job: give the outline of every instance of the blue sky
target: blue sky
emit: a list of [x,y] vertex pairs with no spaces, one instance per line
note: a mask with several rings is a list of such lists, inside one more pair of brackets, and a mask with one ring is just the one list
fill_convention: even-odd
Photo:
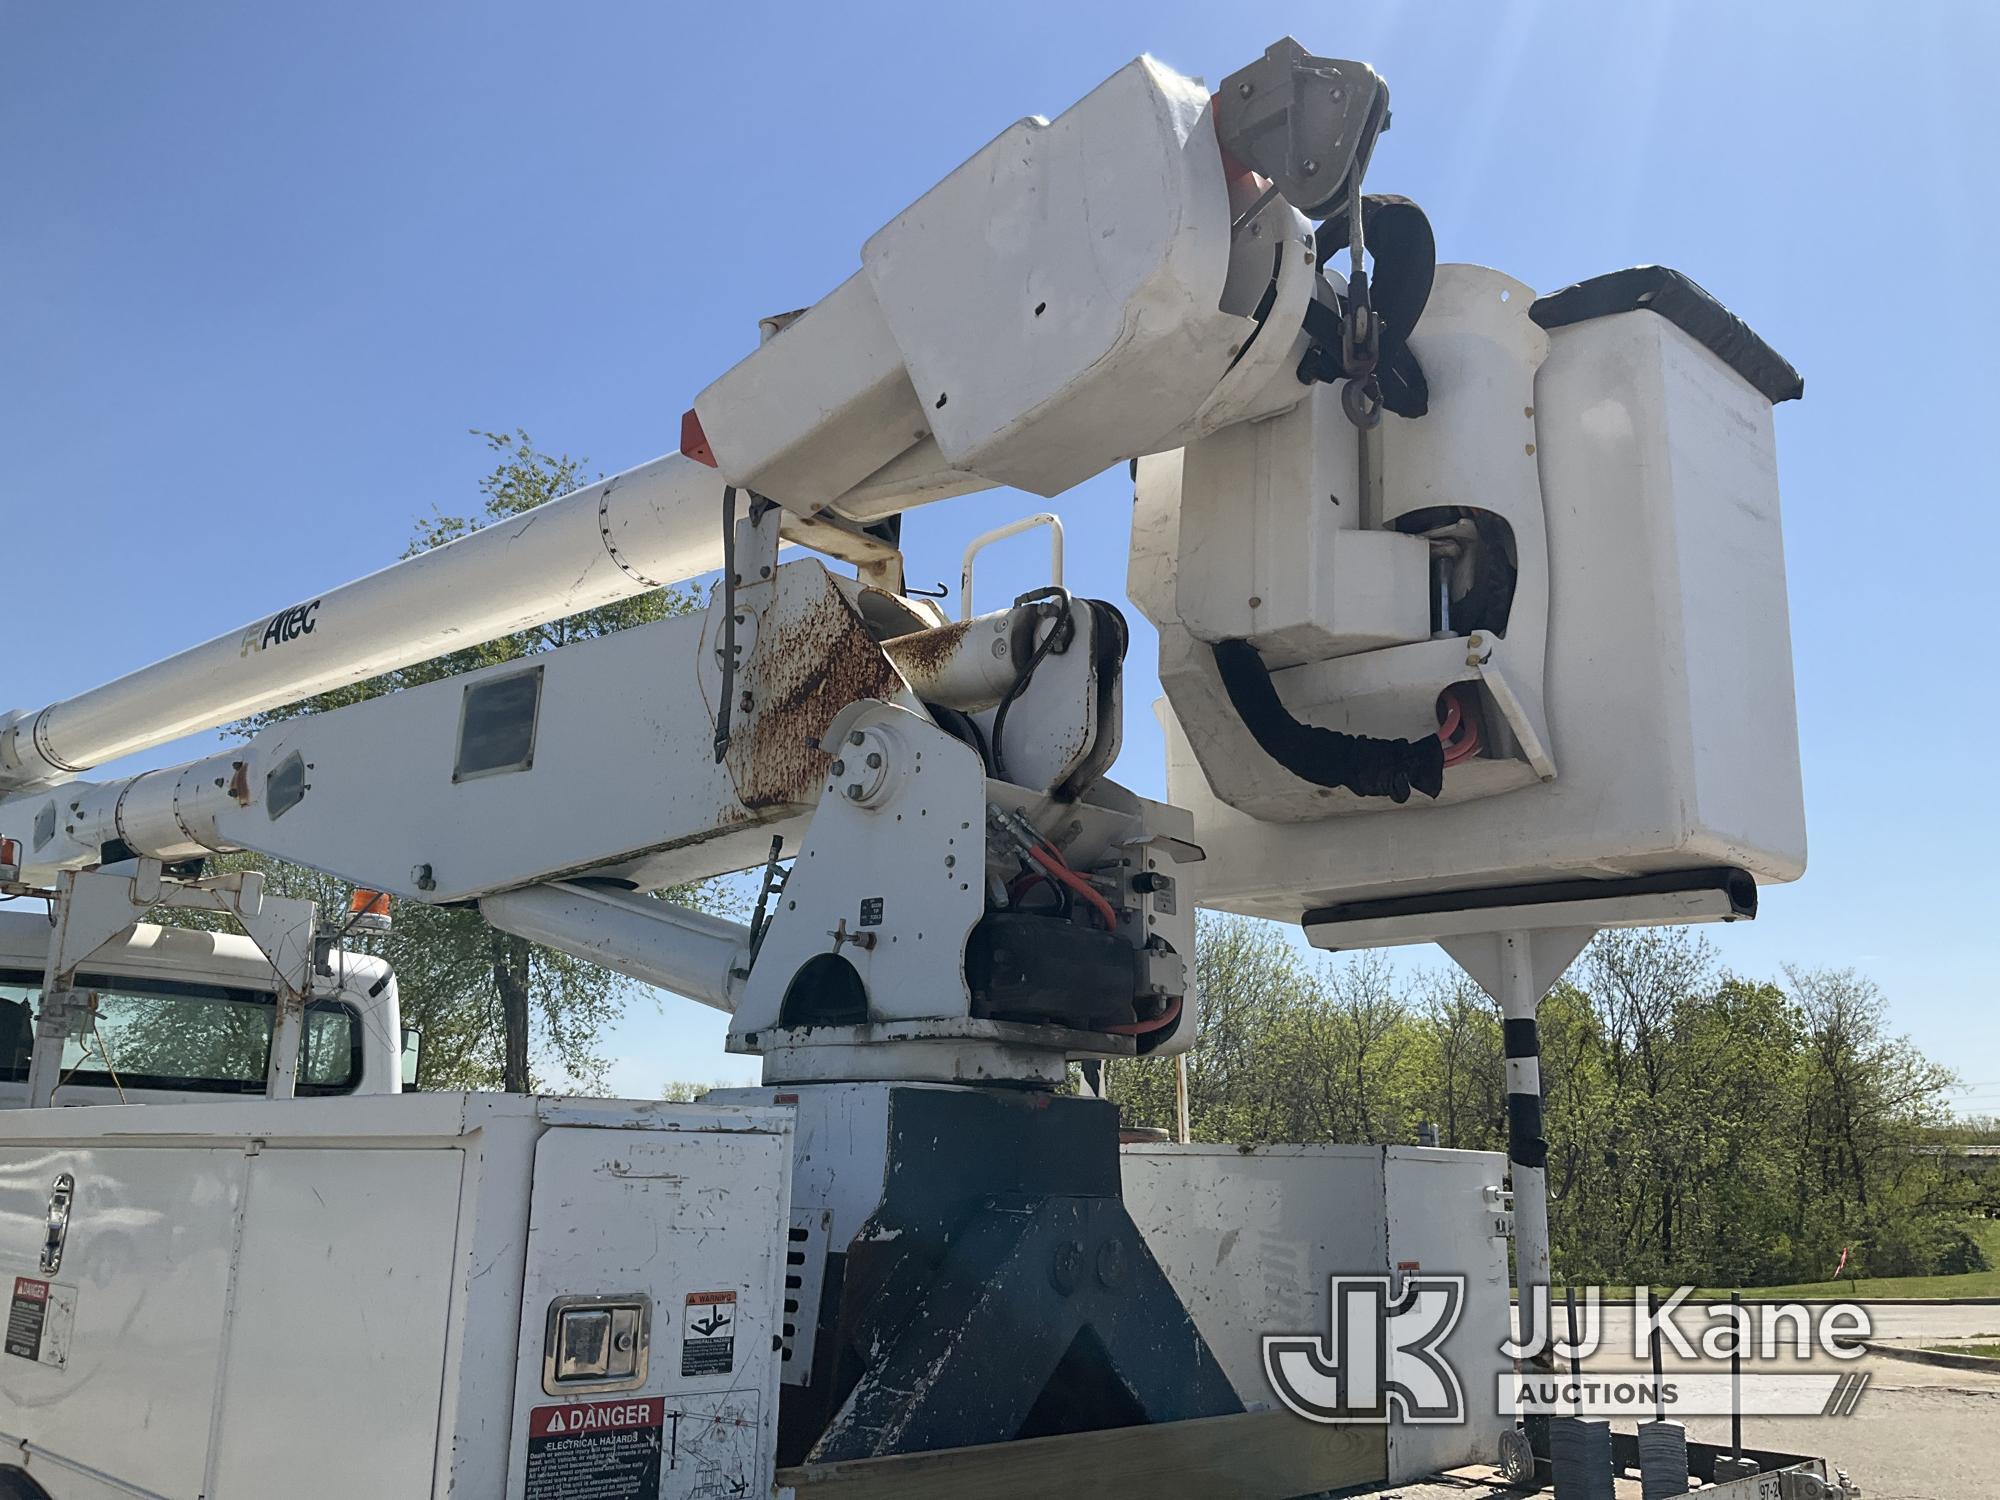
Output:
[[[1711,933],[1729,965],[1762,976],[1787,961],[1856,967],[1882,983],[1898,1024],[1967,1079],[1966,1108],[2000,1114],[2000,1026],[1991,974],[1996,798],[1981,766],[2000,735],[1988,657],[1996,334],[1991,278],[2000,8],[1969,2],[1882,8],[1857,4],[1096,4],[758,6],[436,4],[63,6],[0,0],[0,601],[0,704],[40,705],[383,563],[425,508],[470,509],[485,456],[467,428],[518,426],[611,472],[673,449],[688,398],[754,343],[758,315],[810,303],[852,271],[864,237],[1017,116],[1056,113],[1139,51],[1216,80],[1289,30],[1313,50],[1370,60],[1389,79],[1396,109],[1368,182],[1426,205],[1446,259],[1491,263],[1543,290],[1634,262],[1668,263],[1707,284],[1806,374],[1807,398],[1777,416],[1812,859],[1800,885],[1767,891],[1758,923]],[[645,1095],[670,1078],[744,1077],[747,1063],[720,1054],[721,1018],[670,998],[638,1002],[615,1038],[618,1088]],[[1121,598],[1128,488],[1111,474],[1062,496],[1075,590]],[[952,581],[964,537],[1040,504],[1005,492],[918,511],[906,524],[913,582]],[[1134,638],[1123,779],[1162,792],[1150,634]],[[1039,542],[994,555],[991,600],[1043,580]],[[214,742],[149,755],[165,764]]]

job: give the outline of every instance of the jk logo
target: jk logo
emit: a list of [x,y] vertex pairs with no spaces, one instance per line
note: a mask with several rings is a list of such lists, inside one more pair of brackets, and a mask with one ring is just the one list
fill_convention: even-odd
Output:
[[1459,1379],[1438,1348],[1457,1323],[1464,1304],[1465,1282],[1462,1276],[1403,1276],[1401,1297],[1392,1304],[1390,1279],[1385,1276],[1333,1277],[1330,1284],[1331,1338],[1268,1334],[1263,1341],[1264,1368],[1270,1385],[1284,1406],[1314,1422],[1388,1422],[1393,1402],[1403,1423],[1456,1423],[1464,1421],[1464,1401]]

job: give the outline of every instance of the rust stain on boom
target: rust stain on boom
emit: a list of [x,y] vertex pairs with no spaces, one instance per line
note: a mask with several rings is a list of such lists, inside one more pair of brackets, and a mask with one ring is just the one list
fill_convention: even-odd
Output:
[[896,662],[922,697],[924,685],[935,682],[951,663],[972,628],[972,621],[954,621],[947,624],[898,637],[894,644]]
[[820,745],[834,716],[849,704],[862,699],[898,700],[907,696],[909,687],[872,636],[857,609],[830,580],[824,592],[797,613],[775,622],[769,638],[761,638],[739,690],[750,695],[749,723],[733,742],[728,758],[741,802],[751,810],[814,802],[834,757]]

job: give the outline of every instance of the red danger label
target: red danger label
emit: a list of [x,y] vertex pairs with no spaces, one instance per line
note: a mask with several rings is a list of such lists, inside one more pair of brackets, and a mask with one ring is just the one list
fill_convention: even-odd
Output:
[[656,1397],[535,1407],[531,1410],[530,1437],[564,1436],[583,1433],[609,1432],[661,1427],[664,1422],[664,1399]]
[[538,1406],[531,1410],[524,1491],[525,1500],[658,1500],[661,1489],[661,1464],[665,1402],[657,1396]]
[[4,1340],[5,1353],[31,1361],[40,1362],[47,1328],[50,1285],[45,1281],[17,1277],[7,1313]]

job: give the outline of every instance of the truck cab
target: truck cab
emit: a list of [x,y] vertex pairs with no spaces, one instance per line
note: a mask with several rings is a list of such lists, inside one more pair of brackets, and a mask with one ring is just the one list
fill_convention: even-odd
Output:
[[[92,958],[78,974],[79,986],[97,995],[90,1028],[65,1044],[62,1078],[55,1105],[206,1102],[263,1096],[275,1011],[275,979],[270,964],[252,941],[241,935],[139,923]],[[302,1096],[392,1094],[414,1085],[417,1038],[401,1026],[396,980],[386,961],[333,948],[317,966],[302,1033],[297,1093]],[[28,1071],[51,934],[48,917],[35,911],[0,913],[0,1108],[24,1108],[28,1102]]]

